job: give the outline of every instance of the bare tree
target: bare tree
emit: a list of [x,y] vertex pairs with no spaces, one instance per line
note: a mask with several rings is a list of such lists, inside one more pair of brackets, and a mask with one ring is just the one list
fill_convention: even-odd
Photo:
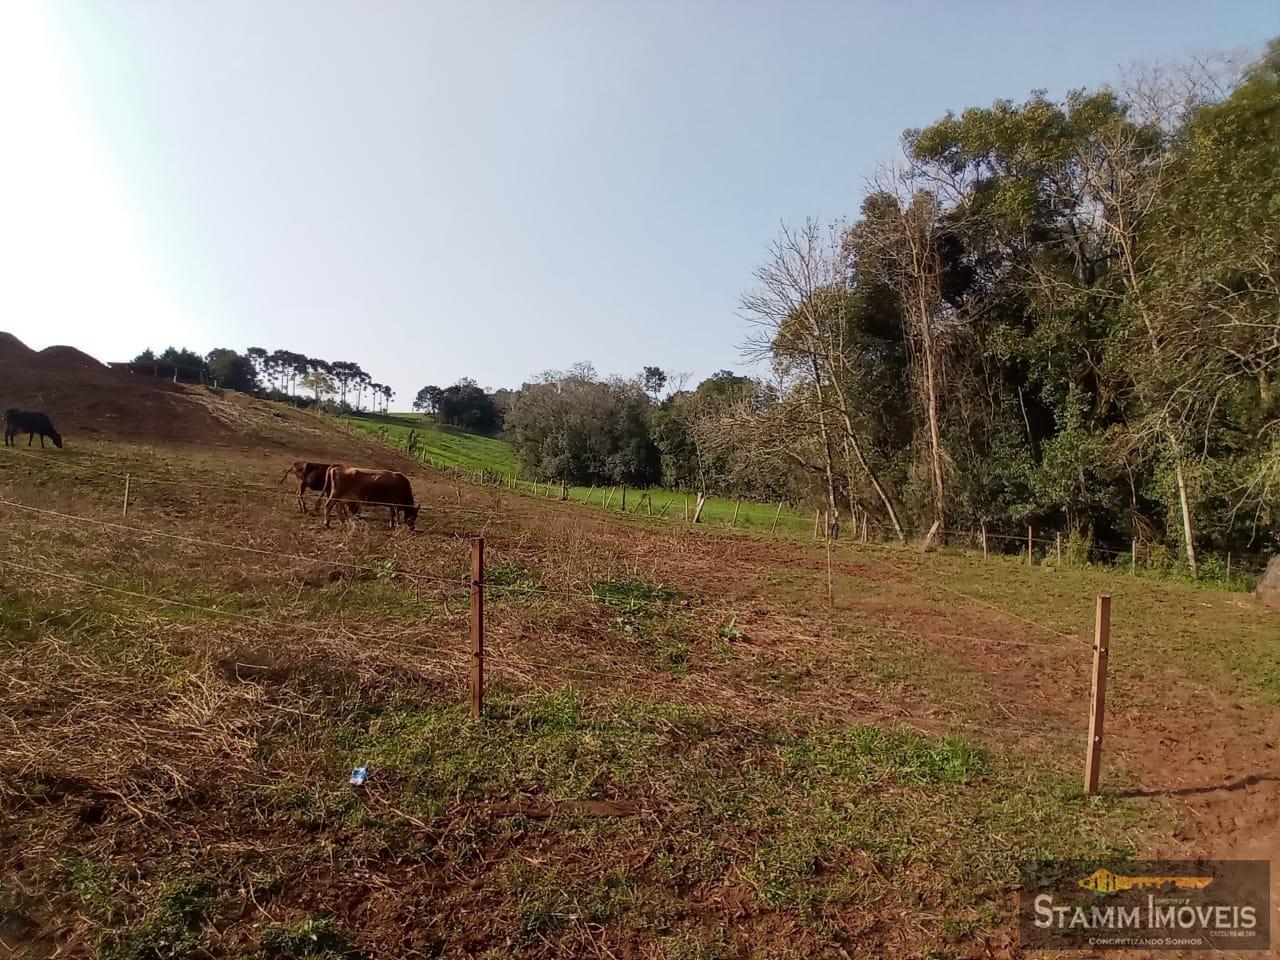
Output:
[[[845,450],[847,472],[855,461],[867,478],[900,540],[906,538],[893,503],[866,455],[864,439],[856,428],[842,384],[845,367],[843,344],[844,328],[839,315],[839,297],[848,290],[848,278],[840,252],[841,229],[834,227],[825,229],[811,218],[798,228],[783,226],[778,237],[770,245],[766,262],[755,271],[756,287],[742,299],[744,312],[757,329],[746,348],[756,359],[767,359],[781,377],[804,383],[801,395],[811,397],[820,442],[831,533],[839,513],[836,489],[836,443]],[[850,476],[850,495],[854,486]]]

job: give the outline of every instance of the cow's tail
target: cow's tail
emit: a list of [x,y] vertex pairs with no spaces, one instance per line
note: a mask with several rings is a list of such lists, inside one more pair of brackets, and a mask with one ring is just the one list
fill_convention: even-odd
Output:
[[290,466],[284,473],[281,478],[277,481],[278,484],[284,481],[289,476],[294,473],[294,467]]
[[321,495],[326,498],[331,497],[336,484],[335,471],[339,468],[335,465],[331,465],[326,471]]

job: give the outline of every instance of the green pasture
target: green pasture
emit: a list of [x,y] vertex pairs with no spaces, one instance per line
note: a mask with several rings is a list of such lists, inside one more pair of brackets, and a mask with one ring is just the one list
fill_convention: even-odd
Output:
[[[417,435],[416,456],[428,466],[498,474],[514,487],[531,493],[558,498],[561,492],[559,485],[520,475],[519,465],[508,443],[452,427],[439,425],[424,414],[393,413],[384,415],[368,414],[344,417],[346,425],[366,435],[379,437],[394,447],[405,450],[411,431]],[[813,530],[813,517],[800,514],[784,505],[780,513],[777,505],[713,496],[706,499],[700,522],[709,525],[732,525],[737,529],[770,531],[777,516],[776,530],[796,533]],[[644,516],[661,514],[664,519],[684,519],[686,506],[691,514],[696,504],[696,494],[656,487],[626,489],[626,512]],[[569,486],[566,492],[569,500],[619,511],[623,509],[622,487]]]

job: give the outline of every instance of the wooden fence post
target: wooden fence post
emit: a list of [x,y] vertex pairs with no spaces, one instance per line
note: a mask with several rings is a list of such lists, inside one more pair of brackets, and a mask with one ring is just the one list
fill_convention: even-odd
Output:
[[471,671],[470,675],[471,697],[471,714],[473,718],[480,718],[483,711],[484,687],[484,537],[472,538],[471,601]]
[[562,476],[560,501],[568,501],[568,494],[567,479]]
[[122,511],[122,517],[127,517],[127,513],[129,500],[130,484],[130,474],[126,473],[125,478],[124,497]]
[[831,546],[832,541],[829,535],[826,540],[827,579],[828,606],[833,606],[833,580],[832,569]]
[[984,559],[988,557],[988,545],[986,525],[984,521],[980,526],[981,538],[981,543]]
[[1033,529],[1032,525],[1028,525],[1027,532],[1027,557],[1029,565],[1034,565],[1033,548]]
[[770,529],[771,534],[775,531],[778,521],[783,504],[780,500],[776,511]]
[[1136,576],[1137,564],[1137,552],[1138,542],[1136,536],[1132,542],[1131,547],[1132,556],[1131,561],[1131,574]]
[[1106,676],[1109,653],[1109,629],[1111,596],[1101,595],[1097,598],[1091,701],[1089,721],[1089,736],[1084,778],[1084,794],[1096,794],[1098,786],[1104,723]]
[[1226,561],[1225,582],[1229,585],[1231,577],[1231,552],[1228,550],[1226,557]]
[[813,539],[815,540],[819,539],[820,519],[821,511],[817,510],[816,509],[815,514],[814,530]]
[[736,527],[736,523],[738,518],[740,507],[740,499],[735,499],[735,508],[732,520],[731,521],[731,529]]
[[621,487],[621,502],[620,504],[621,512],[626,513],[626,506],[627,488],[624,483]]
[[1061,532],[1055,532],[1056,544],[1056,566],[1061,567],[1062,556],[1061,545]]

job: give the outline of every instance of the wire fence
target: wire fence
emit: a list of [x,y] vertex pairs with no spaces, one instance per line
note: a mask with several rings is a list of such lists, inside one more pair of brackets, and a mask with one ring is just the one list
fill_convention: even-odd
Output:
[[[1133,540],[1127,548],[1063,537],[1059,531],[1054,537],[1035,536],[1033,524],[1028,535],[982,530],[945,530],[942,542],[952,546],[964,544],[987,553],[989,540],[1019,546],[1012,553],[1019,554],[1023,544],[1040,545],[1046,559],[1051,549],[1061,564],[1064,544],[1068,552],[1067,562],[1108,563],[1129,568],[1131,572],[1167,573],[1178,569],[1179,562],[1167,546],[1157,541]],[[1267,564],[1262,554],[1234,553],[1227,551],[1219,555],[1203,554],[1200,565],[1214,567],[1212,579],[1227,583],[1234,581],[1246,584],[1260,575]],[[411,438],[406,438],[404,454],[439,472],[467,478],[473,482],[498,485],[526,493],[519,479],[491,469],[480,470],[437,460],[424,451],[414,451]],[[861,524],[864,537],[868,526],[877,530],[879,541],[897,543],[897,533],[889,524],[871,517],[868,511],[856,511],[849,516],[856,537]],[[536,497],[541,486],[547,491],[547,499],[574,500],[564,481],[540,481],[536,479],[522,481]],[[681,493],[669,491],[667,503],[657,515],[652,512],[652,490],[639,488],[632,513],[637,515],[647,501],[649,508],[648,517],[662,519]],[[807,518],[796,513],[796,504],[779,503],[767,533],[774,536],[784,506],[791,511],[786,517],[789,527],[808,523]],[[601,508],[607,508],[621,484],[600,488]],[[756,506],[775,506],[737,498],[732,519],[726,524],[732,529],[738,526],[737,504],[750,501]],[[814,522],[815,539],[819,534],[822,510],[817,509]],[[389,433],[372,433],[394,450]],[[343,424],[354,436],[371,437]],[[580,503],[591,505],[592,488]],[[744,519],[744,526],[757,531],[761,529]],[[625,494],[618,510],[625,512]],[[685,518],[687,522],[688,498],[686,494]],[[678,519],[674,512],[669,519]],[[612,490],[606,498],[605,489]]]
[[[93,527],[117,537],[185,543],[203,548],[238,552],[265,559],[321,564],[379,575],[387,573],[382,566],[205,537],[28,504],[10,497],[0,497],[0,506],[34,517]],[[923,641],[942,640],[986,646],[1063,651],[1062,641],[1089,643],[1083,636],[1067,633],[920,574],[881,556],[872,559],[924,588],[939,589],[1052,637],[1052,641],[927,630],[912,630],[884,622],[867,624],[868,629]],[[278,630],[326,635],[327,628],[199,604],[175,597],[106,584],[66,571],[0,557],[0,564],[43,580],[49,578],[94,590],[216,617],[225,617]],[[96,466],[67,463],[52,457],[18,452],[59,469],[90,473],[97,478],[105,476],[128,482],[170,484],[198,489],[218,489],[238,494],[265,493],[279,500],[283,490],[266,484],[209,484],[149,473],[103,471]],[[553,670],[567,675],[625,682],[635,679],[637,667],[604,670],[572,662],[540,659],[526,652],[495,651],[495,665],[510,671]],[[491,584],[486,587],[494,596],[528,595],[615,607],[613,599],[599,589],[559,589],[538,583],[513,585]],[[399,570],[395,574],[417,582],[459,591],[476,585],[469,575],[446,576]],[[624,605],[665,607],[690,605],[686,599],[648,596]],[[1080,736],[1054,731],[1028,728],[1017,732],[1032,736],[1080,742]],[[378,641],[417,654],[429,653],[431,649],[383,638]],[[500,518],[500,512],[461,509],[456,512],[482,515],[488,520]],[[786,699],[775,691],[760,691],[766,700],[781,702]],[[972,731],[990,733],[988,725],[974,725]],[[958,729],[965,727],[957,721],[946,725]],[[684,681],[696,686],[698,679]]]
[[[140,600],[158,606],[197,612],[211,618],[222,618],[269,628],[275,637],[284,637],[303,633],[325,640],[339,639],[331,626],[320,626],[194,603],[152,592],[131,589],[103,583],[47,566],[38,566],[0,557],[0,566],[29,574],[44,582],[55,579],[100,593]],[[634,685],[642,672],[636,667],[610,670],[504,650],[491,647],[485,653],[485,665],[509,674],[517,681],[531,681],[528,671],[535,670],[594,680],[618,681],[626,685]],[[462,671],[468,659],[460,647],[451,654],[447,648],[407,643],[379,635],[377,645],[415,656],[430,655],[433,660],[444,659]],[[1002,732],[1060,742],[1080,743],[1082,735],[1060,730],[1030,727],[1025,725],[1001,724]],[[929,716],[927,722],[950,733],[960,731],[988,736],[992,733],[990,725],[964,722],[952,716]],[[927,719],[903,714],[893,718],[895,724],[925,734],[933,731],[921,725]],[[765,697],[794,712],[805,709],[805,703],[770,690]],[[670,674],[667,679],[675,686],[706,687],[705,678]],[[950,635],[935,635],[947,638],[987,643],[1000,643],[993,638]],[[916,636],[912,632],[890,627],[877,627],[890,632]],[[752,728],[759,729],[759,724],[751,723]]]
[[[88,525],[143,538],[153,538],[286,560],[346,569],[378,576],[387,575],[384,567],[333,558],[271,549],[139,526],[27,504],[0,496],[0,505],[26,513],[78,524]],[[605,589],[579,590],[559,589],[531,583],[510,584],[490,584],[489,589],[508,596],[533,595],[611,606],[636,607],[689,607],[688,599],[647,594],[640,598],[615,600]],[[926,581],[911,571],[881,559],[877,561],[885,564],[905,577],[945,591],[1061,639],[1076,641],[1082,638],[1055,629],[935,581]],[[394,574],[416,582],[462,589],[468,588],[472,580],[466,575],[447,577],[397,569]],[[1034,641],[929,631],[930,635],[941,638],[1008,646],[1058,646]],[[918,637],[919,633],[877,623],[876,629]]]
[[[985,540],[1015,545],[1017,549],[999,551],[1002,556],[1028,554],[1034,562],[1034,552],[1021,549],[1028,544],[1040,546],[1040,562],[1048,562],[1051,556],[1057,565],[1101,562],[1137,573],[1160,575],[1177,571],[1178,565],[1167,545],[1137,541],[1124,550],[1058,536],[1051,538],[986,531],[946,530],[943,542],[953,545],[963,544],[986,553]],[[258,494],[277,499],[290,489],[277,484],[253,483],[221,484],[149,473],[110,471],[53,457],[10,448],[9,453],[40,461],[56,469],[86,472],[133,483],[216,490],[242,495]],[[494,471],[472,469],[409,454],[416,462],[460,482],[500,488],[554,502],[567,502],[590,505],[590,492],[585,500],[563,499],[553,492],[560,488],[548,482],[522,481]],[[1213,580],[1228,586],[1236,584],[1251,590],[1251,582],[1261,575],[1266,561],[1260,557],[1227,553],[1223,556],[1203,555],[1202,566],[1213,566]],[[475,518],[478,523],[491,524],[506,518],[501,510],[468,507],[441,499],[430,507],[435,512]],[[846,542],[857,541],[859,524],[878,530],[878,544],[899,545],[895,533],[883,522],[864,514],[853,520],[854,533]],[[403,504],[366,500],[338,500],[334,502],[395,509]],[[652,505],[652,492],[638,489],[640,496],[627,516],[638,516],[646,497]],[[651,510],[643,519],[681,520],[679,512],[667,517],[665,509],[656,514]],[[746,524],[741,528],[732,520],[719,526],[759,533],[763,528]],[[599,487],[603,508],[613,499],[606,491],[618,492],[620,484],[611,488]],[[795,541],[795,534],[771,528],[766,533]],[[822,524],[815,522],[816,539],[823,539]],[[351,434],[368,441],[369,437],[347,427]],[[543,496],[536,491],[544,487],[551,495]],[[667,507],[681,494],[673,494],[668,500]],[[809,521],[791,513],[791,520]]]
[[[381,567],[339,559],[275,550],[249,545],[192,536],[154,528],[148,528],[31,505],[9,498],[0,497],[0,504],[20,511],[52,517],[65,521],[92,525],[145,537],[152,537],[203,546],[309,563],[329,565],[377,575],[385,573]],[[883,557],[870,557],[872,561],[886,566],[905,578],[939,589],[999,613],[1009,618],[1062,639],[1080,639],[932,579],[926,578]],[[557,597],[597,603],[607,599],[597,590],[562,590],[535,584],[522,584],[508,588],[523,593]],[[466,576],[447,577],[403,571],[396,572],[415,581],[464,588],[470,582]],[[658,596],[646,596],[642,602],[658,606],[679,606],[687,602],[678,598],[669,599]],[[1028,645],[1029,641],[1015,641],[987,638],[990,642]],[[280,491],[259,485],[257,489],[269,491],[278,498]],[[106,474],[122,480],[134,474]],[[495,520],[500,514],[491,511],[485,515]],[[147,482],[148,475],[138,475],[141,482]]]

